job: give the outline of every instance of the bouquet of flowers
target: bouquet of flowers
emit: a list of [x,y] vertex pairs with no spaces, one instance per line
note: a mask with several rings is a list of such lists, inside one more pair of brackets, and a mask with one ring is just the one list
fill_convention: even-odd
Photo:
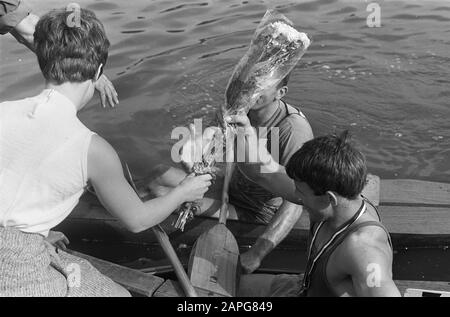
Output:
[[[223,154],[224,140],[233,136],[234,130],[225,123],[224,118],[228,116],[247,112],[253,107],[264,90],[278,85],[284,77],[288,75],[303,55],[310,44],[310,40],[306,34],[297,31],[293,26],[292,22],[283,15],[272,10],[268,10],[255,31],[249,48],[236,67],[228,83],[225,95],[225,103],[221,108],[221,114],[219,120],[222,127],[207,145],[200,162],[194,162],[192,170],[197,175],[212,173],[218,155]],[[180,209],[180,214],[174,226],[183,230],[185,222],[193,217],[193,210],[199,207],[192,203],[185,203]]]
[[250,108],[254,105],[263,91],[269,88],[278,85],[284,77],[288,75],[303,55],[310,44],[310,40],[306,34],[297,31],[293,26],[292,22],[283,15],[271,10],[267,11],[255,32],[249,48],[247,52],[242,58],[234,70],[227,87],[225,96],[226,102],[222,110],[223,116],[234,115],[240,113],[247,113]]

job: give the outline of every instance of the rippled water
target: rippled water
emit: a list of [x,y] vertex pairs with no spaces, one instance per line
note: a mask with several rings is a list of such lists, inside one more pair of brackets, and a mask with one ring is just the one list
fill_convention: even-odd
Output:
[[[311,122],[315,136],[350,128],[366,153],[371,171],[385,178],[413,178],[450,182],[450,129],[449,125],[450,69],[450,2],[415,1],[377,1],[381,6],[381,28],[368,28],[366,22],[368,1],[255,1],[217,0],[181,1],[135,1],[79,1],[81,6],[94,10],[103,22],[112,45],[106,71],[119,93],[121,104],[117,109],[102,109],[97,98],[79,115],[86,124],[113,144],[123,159],[129,162],[136,175],[146,175],[154,164],[170,161],[171,131],[174,126],[184,126],[197,117],[212,118],[215,107],[222,103],[225,86],[233,68],[245,51],[255,28],[267,8],[276,8],[290,18],[300,30],[307,32],[314,41],[292,75],[287,101],[300,106]],[[7,35],[0,38],[0,100],[16,99],[37,93],[42,87],[42,79],[34,56]],[[38,14],[74,1],[32,1]]]

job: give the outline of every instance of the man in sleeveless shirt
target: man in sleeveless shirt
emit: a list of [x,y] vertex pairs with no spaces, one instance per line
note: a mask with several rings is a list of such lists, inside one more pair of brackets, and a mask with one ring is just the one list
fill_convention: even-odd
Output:
[[[240,255],[241,265],[245,273],[250,273],[256,270],[265,256],[275,248],[287,235],[300,217],[302,212],[301,206],[285,200],[281,198],[279,192],[295,190],[294,182],[285,174],[274,182],[270,173],[263,173],[251,167],[249,163],[237,163],[230,183],[229,196],[230,205],[228,218],[251,222],[257,222],[267,224],[265,231],[248,251]],[[287,94],[289,76],[286,76],[277,86],[266,89],[248,113],[252,125],[256,127],[267,128],[267,135],[263,136],[268,138],[267,148],[271,149],[271,142],[275,142],[279,145],[278,153],[272,153],[274,159],[282,165],[286,165],[291,156],[307,141],[313,138],[312,130],[305,116],[297,109],[281,100]],[[160,167],[161,171],[158,178],[149,183],[149,189],[155,193],[166,193],[166,188],[175,185],[186,173],[178,169]],[[213,216],[218,216],[221,187],[213,185],[208,197],[203,199],[201,203],[201,213]],[[271,129],[276,129],[278,133],[270,133]],[[278,140],[271,140],[272,135]],[[221,185],[221,180],[215,183]]]
[[[340,137],[332,135],[317,138],[307,142],[293,155],[286,167],[287,174],[295,181],[296,190],[294,194],[288,193],[284,198],[294,201],[301,200],[310,218],[311,228],[308,243],[308,262],[304,276],[256,274],[241,276],[240,296],[400,296],[399,292],[392,278],[392,269],[393,251],[389,233],[381,223],[377,210],[361,193],[366,182],[367,170],[364,155],[349,142],[348,133],[344,132]],[[248,118],[230,118],[230,122],[245,126],[251,132]],[[283,171],[283,167],[277,166]]]

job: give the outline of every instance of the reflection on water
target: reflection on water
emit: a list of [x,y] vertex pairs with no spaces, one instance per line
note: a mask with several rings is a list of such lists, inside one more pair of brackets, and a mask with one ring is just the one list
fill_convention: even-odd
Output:
[[[289,17],[298,27],[312,37],[313,43],[292,75],[287,101],[300,106],[309,119],[316,135],[350,128],[366,154],[372,172],[386,178],[414,178],[450,182],[450,131],[448,124],[450,109],[447,104],[450,95],[449,88],[450,5],[446,1],[432,2],[413,2],[381,1],[382,28],[367,28],[366,23],[366,1],[328,1],[324,0],[302,1],[192,1],[140,0],[131,2],[117,0],[109,1],[79,0],[81,6],[94,10],[104,23],[112,45],[106,72],[113,81],[119,93],[121,103],[118,109],[101,109],[97,98],[79,115],[84,122],[114,145],[123,159],[128,161],[136,174],[145,175],[155,163],[169,160],[171,143],[170,134],[173,126],[186,125],[195,118],[204,117],[209,121],[214,117],[214,109],[223,102],[224,88],[234,66],[245,51],[254,29],[267,7],[274,7]],[[41,78],[34,55],[19,46],[7,35],[0,38],[0,99],[5,100],[28,96],[39,91],[43,86],[36,84]],[[31,0],[39,15],[53,7],[61,7],[65,1],[50,0],[46,2]]]

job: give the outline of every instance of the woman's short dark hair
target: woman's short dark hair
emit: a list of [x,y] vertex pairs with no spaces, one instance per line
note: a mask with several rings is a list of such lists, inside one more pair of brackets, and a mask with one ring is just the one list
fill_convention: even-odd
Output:
[[367,169],[364,155],[350,143],[348,131],[344,131],[340,136],[330,135],[316,138],[305,143],[291,158],[286,167],[287,174],[294,180],[304,182],[313,190],[315,195],[323,195],[328,191],[333,191],[340,195],[348,199],[354,199],[361,193],[366,183],[367,173]]
[[105,65],[108,55],[108,49],[110,44],[106,36],[103,25],[96,17],[92,11],[84,9],[80,9],[80,22],[79,26],[71,26],[67,23],[69,14],[73,14],[73,11],[68,11],[64,9],[53,10],[41,17],[35,28],[34,37],[34,42],[40,68],[46,80],[56,84],[61,84],[65,82],[83,82],[87,80],[94,79],[98,68],[100,64]]

